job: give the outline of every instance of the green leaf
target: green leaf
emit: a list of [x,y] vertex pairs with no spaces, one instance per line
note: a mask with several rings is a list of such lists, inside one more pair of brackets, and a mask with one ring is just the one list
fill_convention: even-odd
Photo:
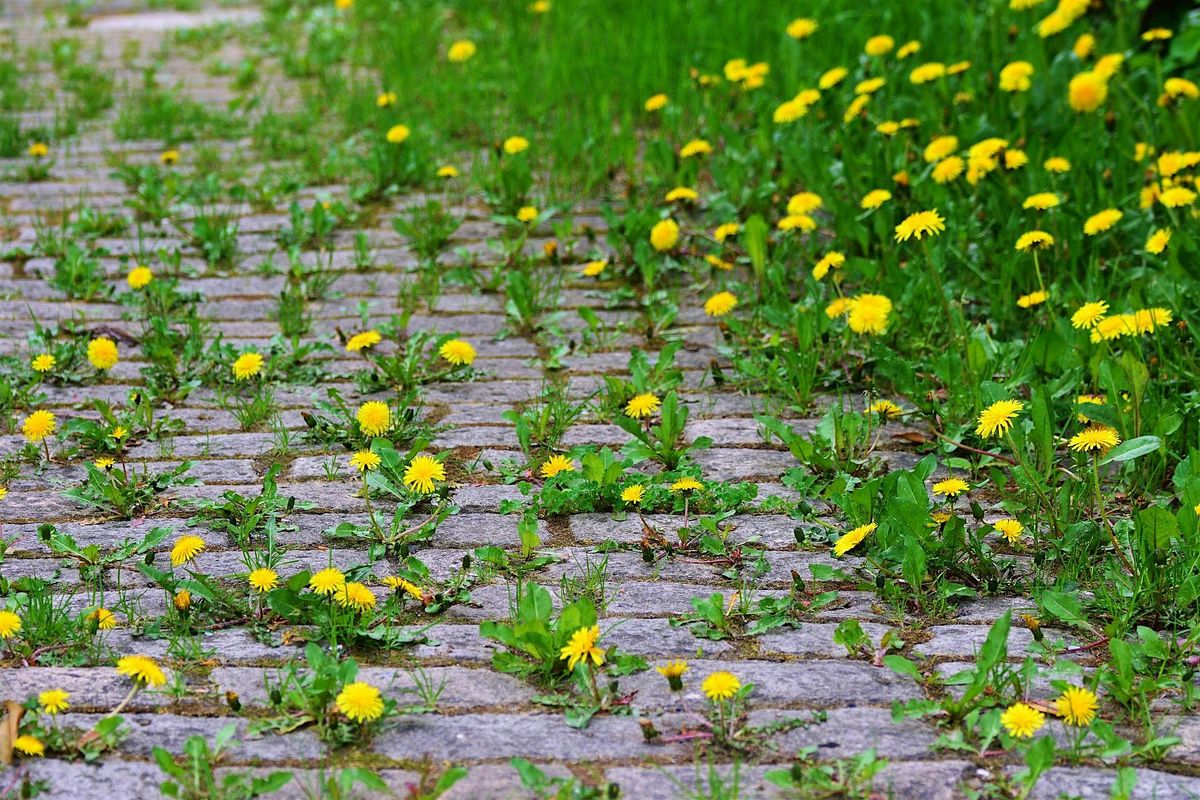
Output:
[[1137,513],[1135,520],[1135,529],[1140,539],[1153,549],[1163,551],[1169,548],[1172,540],[1178,536],[1178,526],[1174,515],[1165,509],[1158,507],[1149,507]]
[[1161,438],[1151,435],[1147,435],[1125,441],[1113,448],[1109,452],[1099,463],[1104,464],[1125,462],[1159,450],[1162,446]]
[[882,661],[883,665],[887,667],[897,674],[913,678],[914,680],[921,681],[923,677],[920,672],[915,663],[905,657],[899,655],[891,654],[883,657]]

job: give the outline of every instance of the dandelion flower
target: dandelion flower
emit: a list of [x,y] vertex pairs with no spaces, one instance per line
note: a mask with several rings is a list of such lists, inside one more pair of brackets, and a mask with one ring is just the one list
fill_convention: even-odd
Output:
[[880,399],[872,403],[868,408],[868,412],[878,414],[885,419],[900,417],[903,413],[903,409],[898,405],[892,401],[887,399]]
[[1055,243],[1054,237],[1048,233],[1038,230],[1023,233],[1016,242],[1015,249],[1021,252],[1052,247]]
[[355,723],[361,724],[375,721],[383,714],[384,704],[380,691],[368,683],[359,681],[347,684],[336,697],[336,704],[340,712]]
[[70,695],[67,691],[60,689],[51,689],[39,693],[38,698],[39,705],[45,713],[55,715],[63,712],[67,710],[69,706],[69,699]]
[[328,596],[339,590],[345,583],[345,576],[341,571],[330,566],[311,575],[308,584],[309,588],[319,595]]
[[22,432],[25,439],[31,443],[38,443],[54,433],[57,424],[55,415],[47,410],[37,410],[29,415],[22,424]]
[[679,241],[679,225],[672,219],[668,218],[660,221],[653,226],[650,235],[650,241],[656,251],[663,252],[673,249]]
[[101,607],[98,608],[89,615],[88,619],[95,621],[99,630],[109,630],[114,629],[117,625],[117,621],[116,616],[109,610]]
[[403,478],[404,486],[421,494],[431,494],[435,489],[435,482],[445,480],[445,469],[443,464],[435,459],[427,456],[421,455],[414,457],[406,469]]
[[997,521],[993,524],[993,528],[1003,536],[1007,540],[1009,544],[1015,544],[1023,531],[1023,525],[1018,520],[1012,519],[1002,519]]
[[377,469],[381,463],[381,458],[378,454],[368,450],[361,450],[354,453],[350,460],[350,464],[361,473]]
[[1017,298],[1017,303],[1018,307],[1025,309],[1031,308],[1043,304],[1048,298],[1048,292],[1041,290],[1023,295]]
[[517,212],[516,216],[519,221],[527,224],[532,222],[538,217],[538,208],[531,206],[522,206]]
[[1078,74],[1071,79],[1068,85],[1068,103],[1072,110],[1082,113],[1093,112],[1106,100],[1108,89],[1107,82],[1098,72],[1089,71]]
[[864,195],[860,202],[860,207],[865,210],[871,210],[878,209],[886,202],[891,199],[892,195],[890,191],[883,189],[877,189],[871,191]]
[[950,183],[959,177],[963,172],[965,168],[965,162],[960,156],[949,156],[936,164],[932,172],[931,176],[936,183],[941,184]]
[[232,366],[232,371],[236,380],[245,380],[260,373],[264,362],[264,358],[261,354],[253,352],[249,352],[241,355],[236,359]]
[[713,236],[716,241],[723,243],[729,237],[737,234],[740,229],[740,224],[736,222],[722,223],[714,229]]
[[891,36],[885,35],[877,35],[868,39],[864,47],[864,51],[867,55],[875,57],[881,56],[889,52],[895,47],[895,41]]
[[815,265],[812,272],[813,277],[817,280],[822,280],[828,273],[831,268],[839,268],[845,263],[845,257],[843,253],[836,251],[830,251],[824,255]]
[[686,661],[680,660],[673,660],[662,666],[656,667],[656,670],[668,680],[669,687],[674,691],[680,691],[682,688],[682,675],[689,670],[689,666]]
[[703,484],[693,477],[687,476],[680,479],[671,484],[670,489],[675,492],[696,491],[703,488]]
[[150,284],[153,278],[153,273],[149,268],[139,265],[130,270],[126,278],[127,282],[131,289],[139,290]]
[[989,438],[1008,433],[1017,415],[1023,410],[1024,406],[1021,401],[1013,400],[1001,400],[993,403],[980,414],[975,432],[983,438]]
[[877,528],[877,523],[872,522],[858,527],[842,535],[834,544],[834,552],[835,556],[840,557],[857,547],[865,538]]
[[560,651],[560,660],[568,660],[567,670],[573,670],[580,661],[586,662],[589,657],[596,666],[602,665],[605,661],[605,654],[603,649],[598,646],[598,641],[600,637],[600,628],[594,625],[587,628],[579,628],[572,634],[568,644],[562,647]]
[[626,503],[639,504],[643,501],[645,494],[645,488],[639,483],[624,489],[621,494],[621,500]]
[[809,18],[796,18],[789,23],[786,28],[786,32],[788,36],[796,40],[802,40],[809,37],[817,30],[818,26],[817,20]]
[[1088,218],[1085,222],[1083,230],[1086,236],[1093,236],[1099,233],[1110,229],[1123,217],[1123,213],[1119,210],[1110,208],[1099,212]]
[[1154,231],[1147,240],[1145,247],[1146,252],[1150,254],[1157,255],[1161,254],[1166,248],[1172,236],[1172,230],[1169,228],[1161,228]]
[[445,179],[451,179],[456,177],[460,174],[458,169],[451,165],[441,165],[436,172],[437,177]]
[[1068,159],[1061,157],[1050,157],[1043,163],[1043,168],[1049,172],[1056,173],[1066,173],[1070,171],[1071,165]]
[[343,607],[352,608],[361,612],[375,607],[377,600],[375,596],[368,587],[358,582],[345,582],[335,593],[336,602]]
[[702,692],[712,701],[725,701],[734,697],[741,687],[741,682],[734,674],[727,671],[719,671],[711,674],[702,681]]
[[510,136],[502,143],[502,148],[505,153],[509,155],[516,155],[527,150],[530,145],[529,141],[525,137],[519,136]]
[[19,616],[15,613],[6,609],[0,610],[0,639],[9,639],[15,636],[22,629],[22,622]]
[[1087,329],[1094,328],[1105,316],[1110,308],[1106,301],[1094,301],[1086,303],[1074,312],[1071,318],[1072,326],[1077,329]]
[[170,559],[173,566],[177,567],[186,564],[194,559],[206,546],[204,539],[196,535],[185,535],[177,539],[172,549]]
[[1120,443],[1120,437],[1115,429],[1104,425],[1095,425],[1089,427],[1073,436],[1069,441],[1070,449],[1077,452],[1092,452],[1105,451]]
[[597,277],[608,267],[608,260],[595,260],[586,263],[581,270],[582,274],[586,277]]
[[681,186],[671,189],[665,196],[666,202],[687,201],[689,202],[697,200],[699,196],[695,189],[688,187]]
[[889,316],[893,306],[889,298],[882,295],[866,293],[856,296],[850,300],[849,313],[847,322],[852,331],[860,334],[879,335],[886,331]]
[[389,129],[386,134],[387,141],[392,144],[402,144],[411,136],[411,130],[407,125],[401,124],[397,124]]
[[347,341],[346,348],[347,352],[359,352],[371,348],[382,340],[382,335],[374,329],[356,334]]
[[959,141],[957,137],[946,135],[935,137],[924,150],[923,156],[926,163],[934,163],[943,159],[958,149]]
[[1032,64],[1026,61],[1016,61],[1008,64],[1001,69],[999,76],[999,87],[1002,91],[1011,92],[1026,92],[1032,87],[1031,78],[1034,73],[1034,68]]
[[900,242],[908,241],[912,236],[919,240],[928,235],[936,235],[945,230],[945,222],[936,209],[918,212],[909,216],[895,228],[895,241]]
[[1052,192],[1042,192],[1033,194],[1026,198],[1022,205],[1024,209],[1044,210],[1058,206],[1061,201],[1058,195]]
[[423,592],[419,586],[403,578],[396,576],[388,576],[383,579],[383,583],[394,591],[403,591],[412,597],[417,600],[423,600]]
[[34,371],[40,373],[45,373],[53,369],[57,362],[55,356],[47,353],[43,353],[34,357],[31,362],[31,366]]
[[644,109],[648,112],[655,112],[660,110],[668,104],[669,100],[668,95],[661,93],[657,93],[648,98],[644,104]]
[[1079,727],[1085,727],[1091,724],[1096,715],[1098,707],[1098,700],[1095,694],[1086,688],[1072,686],[1067,688],[1055,702],[1059,715],[1067,725]]
[[1011,736],[1015,738],[1030,738],[1043,726],[1045,719],[1044,714],[1036,709],[1022,702],[1018,702],[1011,706],[1003,712],[1000,719],[1002,724]]
[[39,757],[44,755],[45,751],[45,744],[33,735],[24,734],[17,737],[13,742],[13,748],[25,755]]
[[560,454],[555,454],[542,465],[539,471],[540,475],[544,478],[551,478],[563,472],[571,472],[575,471],[575,467],[570,458]]
[[961,479],[957,478],[948,478],[933,485],[932,490],[935,495],[940,495],[950,497],[954,497],[969,491],[969,485]]
[[444,343],[439,349],[439,356],[446,361],[455,366],[468,366],[472,364],[476,356],[475,348],[468,342],[460,339],[453,339]]
[[361,405],[356,414],[356,418],[364,434],[374,437],[383,435],[391,426],[391,420],[390,409],[386,403],[379,401],[370,401]]
[[629,400],[626,406],[624,413],[628,416],[635,419],[648,417],[657,411],[661,404],[660,399],[652,393],[642,393]]
[[1197,196],[1195,192],[1182,186],[1173,186],[1162,191],[1157,200],[1166,207],[1171,208],[1177,208],[1192,205],[1195,201]]
[[142,655],[129,655],[119,659],[116,666],[116,672],[144,685],[155,687],[165,685],[166,677],[159,665],[150,657]]
[[258,568],[249,573],[247,577],[247,582],[253,590],[261,594],[269,592],[275,589],[278,585],[278,574],[273,570],[269,568]]
[[704,311],[707,316],[718,317],[728,314],[738,303],[737,297],[733,294],[727,291],[723,291],[710,296],[704,304]]
[[685,144],[680,150],[679,154],[681,158],[688,158],[711,153],[713,149],[710,143],[703,139],[693,139]]
[[456,63],[462,63],[473,57],[477,51],[477,47],[474,42],[467,40],[460,40],[451,44],[447,52],[447,57],[449,61]]
[[118,347],[112,339],[105,337],[100,337],[90,341],[87,348],[87,356],[90,363],[99,370],[104,371],[112,368],[119,360]]

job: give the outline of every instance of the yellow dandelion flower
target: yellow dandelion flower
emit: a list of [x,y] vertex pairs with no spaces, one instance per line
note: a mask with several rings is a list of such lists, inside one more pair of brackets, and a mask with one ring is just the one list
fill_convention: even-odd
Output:
[[895,228],[895,241],[904,242],[914,237],[920,241],[926,235],[933,236],[945,231],[945,222],[936,209],[932,210],[917,212],[909,216]]
[[575,472],[575,467],[570,458],[560,454],[555,454],[542,465],[539,471],[540,475],[544,478],[551,478],[563,472]]
[[653,226],[650,235],[650,241],[655,250],[659,252],[665,252],[673,249],[679,241],[680,230],[678,224],[672,219],[668,218],[660,221]]
[[1103,425],[1093,425],[1071,437],[1068,444],[1071,450],[1078,452],[1097,452],[1106,451],[1119,444],[1121,440],[1117,431],[1113,428]]
[[386,403],[379,401],[370,401],[361,405],[356,414],[356,418],[363,433],[373,437],[383,435],[391,428],[391,418],[390,409]]
[[31,362],[31,368],[38,373],[45,373],[53,369],[57,362],[55,356],[47,353],[43,353],[34,357]]
[[661,404],[660,399],[652,393],[642,393],[629,400],[626,406],[624,413],[628,416],[635,419],[649,417],[657,411]]
[[1009,544],[1014,544],[1018,541],[1023,530],[1023,525],[1018,520],[1012,519],[1000,519],[993,524],[993,528],[1005,538]]
[[835,543],[833,548],[835,556],[840,557],[857,547],[869,534],[876,530],[878,524],[873,522],[858,527],[840,536]]
[[969,485],[961,479],[957,478],[949,478],[938,482],[933,485],[932,490],[935,495],[940,495],[948,497],[955,497],[960,494],[966,493],[969,489]]
[[356,334],[347,341],[346,348],[347,352],[360,352],[371,348],[375,345],[382,341],[382,336],[379,331],[373,329]]
[[443,464],[435,459],[427,456],[421,455],[414,457],[406,469],[403,478],[404,485],[408,488],[421,494],[429,494],[435,490],[437,482],[445,480],[445,469]]
[[727,671],[719,671],[711,674],[702,681],[702,690],[710,701],[725,701],[734,697],[741,688],[741,682],[734,674]]
[[153,279],[153,273],[149,268],[139,265],[130,270],[126,278],[127,282],[131,289],[139,290],[150,284]]
[[310,575],[308,586],[315,594],[326,596],[331,595],[338,591],[346,583],[344,574],[336,568],[328,567]]
[[22,622],[19,616],[15,613],[6,609],[0,609],[0,639],[9,639],[14,637],[22,629]]
[[1022,252],[1038,249],[1045,249],[1051,247],[1055,244],[1055,240],[1053,236],[1046,232],[1038,230],[1034,230],[1025,233],[1020,236],[1015,245],[1016,250]]
[[178,538],[173,546],[170,557],[172,565],[176,567],[187,564],[207,547],[204,539],[196,535],[186,535]]
[[1072,326],[1077,329],[1087,329],[1094,328],[1104,318],[1110,308],[1106,301],[1093,301],[1084,304],[1074,312],[1071,318]]
[[1025,309],[1031,308],[1043,304],[1048,298],[1048,292],[1040,290],[1023,295],[1017,298],[1017,303],[1018,307]]
[[596,666],[602,665],[605,661],[605,651],[597,645],[601,634],[598,626],[593,625],[587,628],[579,628],[572,634],[568,644],[560,648],[560,660],[566,660],[568,670],[574,670],[577,664],[582,661],[586,664],[589,657]]
[[116,666],[117,672],[140,684],[155,687],[165,685],[166,677],[160,666],[151,658],[143,655],[129,655],[119,659]]
[[249,573],[247,577],[247,582],[253,590],[261,594],[269,592],[275,589],[278,585],[278,574],[273,570],[269,568],[258,568]]
[[32,735],[26,734],[22,734],[15,739],[12,744],[13,748],[24,755],[38,757],[43,756],[45,752],[45,746],[43,742]]
[[377,602],[375,595],[364,584],[357,582],[345,582],[335,593],[335,601],[344,608],[352,608],[361,612],[375,607]]
[[41,442],[55,432],[57,423],[55,415],[47,410],[38,410],[31,413],[22,423],[22,434],[27,441],[35,444]]
[[736,307],[738,303],[737,297],[729,291],[723,291],[710,296],[704,304],[704,311],[707,316],[718,317],[726,315]]
[[1164,252],[1171,239],[1172,231],[1170,228],[1161,228],[1154,231],[1149,237],[1146,243],[1145,248],[1146,252],[1154,255],[1158,255]]
[[474,42],[467,40],[460,40],[451,44],[447,52],[447,57],[449,61],[456,63],[461,63],[465,62],[474,56],[477,51],[477,47]]
[[375,721],[382,716],[384,709],[384,704],[380,691],[368,683],[359,681],[347,684],[338,694],[335,702],[340,712],[353,722],[363,724]]
[[1023,402],[1015,400],[1001,400],[993,403],[980,414],[975,433],[984,438],[992,438],[996,436],[1006,434],[1010,429],[1016,417],[1024,408]]
[[386,140],[392,144],[402,144],[411,136],[411,129],[406,125],[402,124],[398,124],[390,127],[386,134]]
[[474,348],[469,342],[459,339],[453,339],[444,343],[439,349],[439,356],[446,361],[456,366],[470,366],[476,358],[476,352]]
[[363,473],[377,469],[381,463],[381,458],[378,454],[368,450],[361,450],[354,453],[350,459],[350,463],[352,467]]
[[681,158],[689,158],[712,153],[713,149],[710,143],[703,139],[693,139],[685,144],[680,150],[679,154]]
[[648,112],[655,112],[664,108],[668,105],[669,99],[668,95],[661,93],[657,93],[648,98],[644,104],[644,109]]
[[1013,738],[1030,738],[1043,726],[1045,719],[1044,714],[1036,709],[1024,703],[1018,702],[1006,709],[1001,716],[1001,723]]
[[1091,724],[1096,715],[1098,707],[1098,700],[1095,694],[1086,688],[1072,686],[1067,688],[1055,702],[1059,715],[1067,725],[1079,727],[1085,727]]
[[703,489],[703,484],[696,479],[689,476],[681,478],[673,483],[670,487],[671,491],[678,492],[696,491]]
[[38,702],[43,712],[52,715],[56,715],[65,711],[69,708],[69,701],[70,695],[67,691],[60,689],[51,689],[39,693],[38,698]]
[[262,354],[252,352],[241,354],[232,365],[232,372],[236,380],[245,380],[260,374],[264,361]]
[[119,360],[119,354],[117,345],[112,339],[105,337],[99,337],[90,341],[87,348],[87,356],[90,363],[99,370],[104,371],[111,369]]
[[528,139],[522,136],[513,136],[506,138],[502,145],[503,152],[509,155],[516,155],[529,149],[530,143]]
[[624,489],[621,494],[621,500],[626,503],[639,504],[643,502],[645,495],[645,487],[639,483]]
[[892,195],[890,191],[883,189],[877,189],[871,191],[864,195],[860,202],[860,207],[865,210],[871,210],[878,209],[886,202],[891,199]]

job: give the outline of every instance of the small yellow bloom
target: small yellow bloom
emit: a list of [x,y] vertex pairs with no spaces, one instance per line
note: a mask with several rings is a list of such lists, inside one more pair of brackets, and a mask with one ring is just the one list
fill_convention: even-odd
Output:
[[391,420],[390,409],[386,403],[379,401],[370,401],[361,405],[356,414],[356,418],[363,433],[368,436],[381,436],[391,428]]
[[570,458],[560,454],[555,454],[540,467],[539,474],[544,478],[552,478],[557,475],[564,472],[575,472],[575,467]]
[[710,674],[702,683],[702,692],[712,701],[724,701],[733,698],[741,688],[741,681],[733,674],[726,671],[720,671]]
[[668,95],[662,93],[658,93],[648,98],[644,104],[644,109],[648,112],[656,112],[666,107],[669,101]]
[[661,404],[660,399],[652,393],[642,393],[629,400],[626,406],[624,413],[628,416],[635,419],[648,417],[657,411]]
[[267,568],[258,568],[249,573],[247,580],[252,589],[260,594],[270,592],[278,586],[278,575],[274,570]]
[[994,529],[1002,535],[1007,540],[1009,544],[1015,544],[1023,531],[1023,525],[1018,520],[1012,519],[999,519],[993,525]]
[[693,139],[685,144],[680,150],[679,154],[681,158],[689,158],[700,155],[708,154],[712,153],[713,149],[710,143],[703,139]]
[[476,54],[477,50],[475,43],[469,40],[460,40],[451,44],[447,52],[447,57],[451,62],[458,63],[466,62]]
[[1031,738],[1044,724],[1045,718],[1043,713],[1024,703],[1018,702],[1011,706],[1003,712],[1000,719],[1002,724],[1011,736],[1015,738]]
[[264,361],[262,354],[252,352],[241,354],[232,365],[232,371],[236,380],[245,380],[260,374]]
[[69,699],[70,695],[67,691],[60,689],[51,689],[39,693],[38,698],[39,705],[45,713],[52,715],[56,715],[65,711],[69,708]]
[[22,627],[22,622],[19,616],[15,613],[6,609],[0,609],[0,639],[8,640],[18,634]]
[[560,649],[560,660],[568,660],[567,670],[574,670],[577,664],[581,662],[587,663],[589,657],[596,666],[604,665],[605,659],[605,654],[603,649],[597,645],[601,634],[598,626],[593,626],[586,628],[578,628],[572,635],[567,645]]
[[30,414],[24,421],[22,425],[22,432],[24,437],[28,442],[37,444],[55,432],[57,423],[55,415],[51,412],[46,410],[37,410]]
[[1011,427],[1016,417],[1024,408],[1023,402],[1015,400],[1001,400],[992,404],[981,413],[975,430],[976,434],[984,438],[989,438],[1007,433]]
[[938,482],[933,485],[932,490],[935,495],[941,495],[949,497],[954,497],[969,490],[969,485],[961,479],[957,478],[949,478]]
[[44,373],[53,369],[57,362],[55,356],[48,354],[39,354],[32,359],[31,364],[32,369],[39,373]]
[[1067,688],[1061,696],[1055,701],[1059,715],[1066,724],[1078,727],[1085,727],[1091,724],[1096,715],[1098,707],[1098,700],[1095,694],[1086,688],[1072,686]]
[[337,696],[335,701],[339,711],[353,722],[363,724],[375,721],[383,714],[384,704],[380,691],[368,683],[359,681],[347,684]]
[[680,232],[678,224],[672,219],[668,218],[660,221],[653,226],[650,235],[650,241],[655,250],[659,252],[665,252],[673,249],[678,244]]
[[166,677],[159,665],[151,657],[140,655],[129,655],[119,659],[116,666],[117,673],[130,678],[136,683],[154,687],[161,686],[166,683]]
[[639,504],[644,500],[645,492],[645,487],[639,483],[624,489],[621,494],[621,500],[626,503]]
[[442,359],[455,366],[470,366],[476,358],[476,352],[474,348],[469,342],[459,339],[452,339],[445,342],[439,349],[439,355]]
[[112,339],[105,337],[99,337],[90,341],[87,348],[87,356],[90,363],[99,370],[106,371],[112,368],[119,360],[118,347]]
[[184,565],[190,562],[201,552],[206,548],[206,542],[198,535],[186,535],[177,539],[172,549],[170,558],[172,565],[176,567]]
[[402,124],[398,124],[393,126],[387,131],[386,136],[387,141],[392,144],[402,144],[411,136],[411,129],[406,125]]
[[149,268],[139,265],[130,270],[127,276],[127,282],[130,287],[135,290],[140,290],[149,284],[153,278],[153,273]]
[[419,455],[412,459],[403,476],[404,485],[408,488],[421,494],[429,494],[435,490],[435,482],[445,481],[445,469],[443,464],[435,459],[427,456]]
[[704,310],[706,315],[714,317],[719,317],[728,314],[738,303],[737,297],[733,294],[727,291],[723,291],[713,295],[704,303]]
[[834,544],[834,553],[836,557],[841,557],[861,543],[865,538],[877,528],[877,523],[872,522],[858,527],[842,535]]
[[503,143],[502,147],[504,152],[509,155],[515,155],[525,151],[530,147],[530,143],[525,137],[519,136],[513,136],[506,139]]
[[377,454],[369,450],[361,450],[354,453],[350,460],[350,464],[361,473],[377,470],[381,463],[381,457]]

